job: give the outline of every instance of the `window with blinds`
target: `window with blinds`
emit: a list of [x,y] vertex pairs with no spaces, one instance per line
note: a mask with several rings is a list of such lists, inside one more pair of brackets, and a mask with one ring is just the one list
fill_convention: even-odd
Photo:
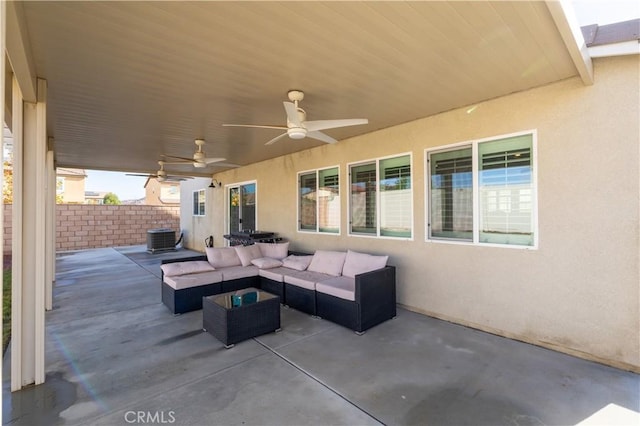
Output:
[[535,246],[535,212],[534,157],[534,132],[491,140],[471,142],[468,146],[458,146],[452,149],[427,152],[427,162],[430,175],[428,191],[429,208],[428,239],[445,239],[478,243],[524,246]]
[[333,168],[323,169],[301,173],[299,174],[298,183],[299,202],[298,207],[298,220],[299,224],[298,229],[304,231],[339,234],[340,230],[340,211],[339,176],[338,166]]
[[350,233],[355,234],[404,238],[412,238],[412,212],[411,156],[407,154],[395,157],[377,159],[367,163],[350,166]]
[[472,148],[467,147],[450,151],[433,153],[429,159],[430,171],[430,221],[429,226],[431,238],[439,238],[472,241],[473,211]]

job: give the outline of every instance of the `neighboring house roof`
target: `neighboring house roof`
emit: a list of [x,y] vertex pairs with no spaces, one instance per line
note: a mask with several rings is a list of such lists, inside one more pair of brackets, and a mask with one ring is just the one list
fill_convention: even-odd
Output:
[[64,168],[57,168],[56,171],[56,175],[59,176],[74,176],[87,177],[86,173],[84,169]]
[[617,43],[635,40],[640,40],[640,19],[631,20],[601,26],[596,24],[585,26],[581,28],[587,47],[597,46]]

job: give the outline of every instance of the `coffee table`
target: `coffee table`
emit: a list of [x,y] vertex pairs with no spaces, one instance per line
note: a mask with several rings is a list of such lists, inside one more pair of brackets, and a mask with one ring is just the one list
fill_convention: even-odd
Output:
[[224,343],[226,349],[231,348],[236,343],[264,334],[280,330],[280,297],[254,288],[249,288],[238,291],[203,297],[203,329]]

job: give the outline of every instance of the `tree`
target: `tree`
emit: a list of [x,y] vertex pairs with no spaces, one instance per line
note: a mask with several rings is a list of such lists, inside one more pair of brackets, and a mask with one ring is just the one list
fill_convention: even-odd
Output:
[[121,203],[117,195],[113,193],[109,192],[104,196],[103,200],[103,204],[108,205],[120,205]]
[[4,161],[4,167],[3,172],[4,170],[3,189],[3,204],[12,204],[13,200],[13,178],[12,161]]

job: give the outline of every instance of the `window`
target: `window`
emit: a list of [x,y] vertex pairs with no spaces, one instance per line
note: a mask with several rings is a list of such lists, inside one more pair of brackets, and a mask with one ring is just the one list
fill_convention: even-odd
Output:
[[299,189],[298,212],[299,230],[304,231],[339,234],[340,230],[340,205],[339,182],[339,171],[338,167],[300,173],[298,179]]
[[427,167],[430,179],[427,199],[430,205],[429,210],[428,238],[434,240],[445,240],[532,247],[536,245],[536,222],[534,148],[535,133],[530,132],[497,139],[478,141],[448,149],[427,152]]
[[406,155],[381,159],[350,166],[350,234],[407,238],[412,238],[412,214],[411,155]]
[[193,192],[193,216],[205,216],[205,210],[206,190],[202,189]]

